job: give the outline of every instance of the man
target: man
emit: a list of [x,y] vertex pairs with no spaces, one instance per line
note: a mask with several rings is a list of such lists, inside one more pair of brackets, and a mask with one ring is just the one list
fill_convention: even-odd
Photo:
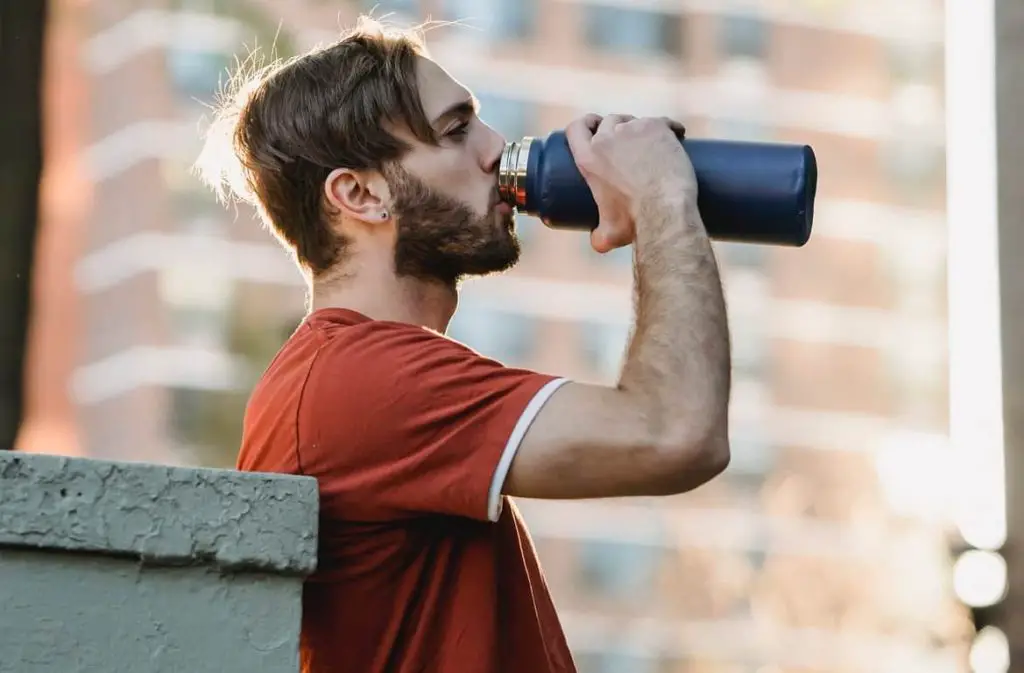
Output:
[[[545,374],[506,367],[442,336],[456,308],[460,278],[508,270],[520,256],[511,210],[498,200],[496,171],[504,140],[478,118],[471,94],[428,57],[419,37],[364,19],[339,42],[257,73],[215,120],[200,164],[211,183],[233,185],[237,194],[251,199],[309,277],[311,312],[274,359],[251,395],[237,467],[244,470],[310,475],[319,479],[321,498],[319,567],[304,589],[301,659],[309,673],[564,673],[575,669],[529,536],[510,496],[553,499],[665,495],[689,491],[720,473],[728,463],[727,413],[730,385],[729,344],[724,303],[715,260],[696,207],[696,178],[671,121],[585,116],[567,127],[572,150],[596,197],[602,221],[590,240],[599,253],[635,242],[637,297],[635,329],[617,386],[583,385]],[[222,163],[228,146],[234,168]]]

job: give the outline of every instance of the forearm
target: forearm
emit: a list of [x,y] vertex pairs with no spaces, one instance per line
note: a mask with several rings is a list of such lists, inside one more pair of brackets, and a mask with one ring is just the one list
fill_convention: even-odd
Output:
[[638,399],[646,414],[651,433],[677,444],[718,443],[726,428],[730,388],[730,348],[726,308],[716,261],[697,208],[695,197],[681,197],[674,207],[662,200],[644,199],[634,215],[637,222],[635,278],[635,326],[620,379],[620,388]]
[[560,389],[538,414],[522,442],[504,492],[525,497],[556,498],[584,498],[679,494],[697,488],[719,474],[729,462],[728,409],[730,386],[730,351],[725,305],[715,259],[695,205],[658,206],[637,214],[636,261],[636,315],[633,334],[617,388],[569,383]]

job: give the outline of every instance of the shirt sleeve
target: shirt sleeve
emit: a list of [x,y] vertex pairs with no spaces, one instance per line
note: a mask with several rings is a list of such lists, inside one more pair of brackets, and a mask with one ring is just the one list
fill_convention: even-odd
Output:
[[399,323],[375,322],[348,328],[323,345],[305,383],[298,421],[298,446],[302,471],[320,480],[322,504],[348,519],[375,520],[421,514],[445,514],[494,521],[500,516],[504,481],[521,442],[534,418],[564,379],[505,366],[435,332]]

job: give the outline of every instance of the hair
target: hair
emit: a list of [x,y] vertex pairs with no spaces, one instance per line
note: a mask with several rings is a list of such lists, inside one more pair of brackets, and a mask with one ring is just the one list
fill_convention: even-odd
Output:
[[315,280],[344,259],[347,242],[333,230],[330,220],[334,213],[324,195],[324,184],[330,172],[337,168],[382,171],[411,148],[394,131],[403,128],[419,140],[433,145],[438,141],[422,106],[416,78],[416,57],[427,55],[421,28],[404,29],[386,26],[372,17],[361,16],[355,26],[333,43],[291,58],[261,65],[255,51],[242,63],[219,95],[195,170],[223,201],[237,199],[254,205],[264,223],[293,254],[302,271]]

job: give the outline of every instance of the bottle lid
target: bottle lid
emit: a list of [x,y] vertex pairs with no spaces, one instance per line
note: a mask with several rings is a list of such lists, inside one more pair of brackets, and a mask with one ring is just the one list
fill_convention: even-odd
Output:
[[498,180],[499,197],[510,205],[518,209],[524,209],[527,203],[526,186],[527,170],[532,137],[524,137],[520,142],[507,142],[499,161]]

